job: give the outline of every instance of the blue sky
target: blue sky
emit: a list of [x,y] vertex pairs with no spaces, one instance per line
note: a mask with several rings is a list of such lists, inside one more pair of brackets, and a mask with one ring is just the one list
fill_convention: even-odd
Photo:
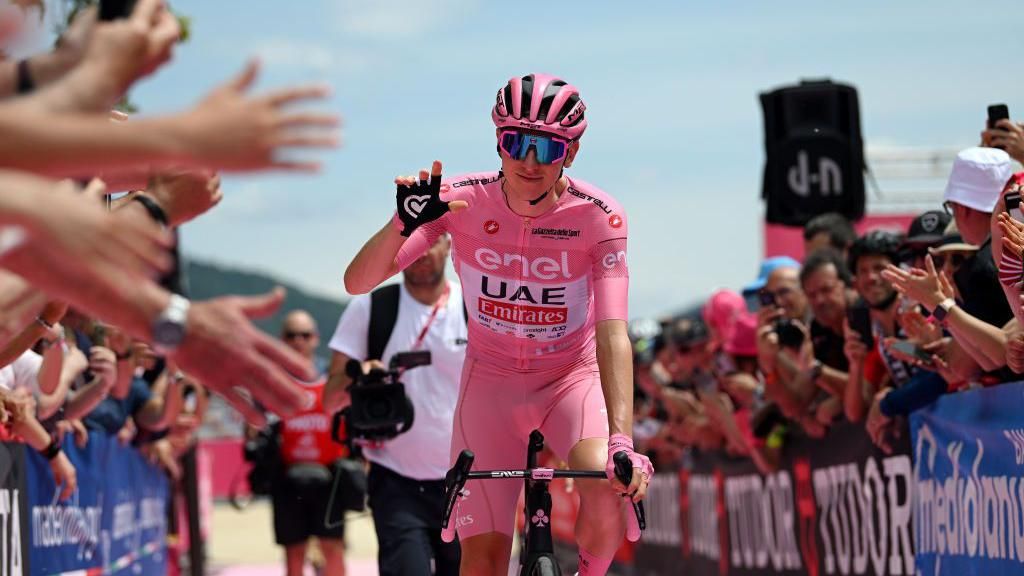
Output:
[[489,111],[496,91],[511,76],[536,71],[560,75],[579,87],[588,105],[589,127],[572,174],[606,189],[624,205],[630,218],[631,315],[662,314],[694,301],[720,286],[738,287],[754,277],[761,252],[762,122],[757,93],[801,78],[826,76],[856,85],[860,92],[863,132],[869,147],[963,147],[976,142],[988,103],[1007,102],[1012,113],[1023,105],[1019,65],[1024,36],[1017,34],[1020,2],[881,1],[839,2],[484,2],[480,0],[292,0],[176,0],[173,7],[193,18],[193,38],[178,50],[171,65],[135,88],[131,97],[147,113],[182,109],[240,68],[247,57],[259,55],[264,65],[259,90],[304,81],[327,82],[335,91],[327,106],[344,116],[344,147],[321,155],[326,167],[319,176],[265,175],[227,178],[223,205],[184,230],[186,253],[225,264],[268,271],[323,294],[344,298],[342,270],[360,245],[393,212],[392,178],[442,159],[448,174],[497,168]]

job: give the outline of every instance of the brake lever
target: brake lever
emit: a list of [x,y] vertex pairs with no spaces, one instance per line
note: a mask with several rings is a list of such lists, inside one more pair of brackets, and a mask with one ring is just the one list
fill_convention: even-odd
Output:
[[454,466],[447,472],[445,480],[445,507],[442,519],[442,528],[447,529],[449,524],[451,515],[458,498],[467,481],[469,472],[472,466],[475,456],[471,450],[463,450],[460,454]]
[[[633,508],[634,514],[627,527],[627,539],[633,543],[639,540],[641,532],[646,529],[646,516],[643,502],[634,502],[630,500]],[[619,481],[627,486],[631,483],[633,471],[628,455],[625,451],[619,451],[613,457],[615,474]],[[623,497],[631,498],[630,494],[624,494]]]

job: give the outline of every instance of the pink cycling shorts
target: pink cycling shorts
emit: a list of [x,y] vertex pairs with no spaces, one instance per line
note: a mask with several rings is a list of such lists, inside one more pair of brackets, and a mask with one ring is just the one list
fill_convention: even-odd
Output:
[[[518,372],[496,366],[479,359],[467,358],[463,369],[460,394],[455,414],[451,461],[465,448],[475,453],[474,470],[519,469],[524,468],[529,434],[538,428],[545,437],[545,444],[566,462],[570,451],[580,440],[591,438],[607,438],[609,433],[606,409],[596,360],[593,356],[556,370]],[[512,536],[517,502],[523,487],[522,479],[469,481],[452,515],[452,520],[461,539],[489,532],[499,532]]]

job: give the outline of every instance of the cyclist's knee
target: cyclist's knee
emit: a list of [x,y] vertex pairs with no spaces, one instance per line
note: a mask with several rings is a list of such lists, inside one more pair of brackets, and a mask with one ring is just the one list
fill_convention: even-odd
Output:
[[[603,438],[591,438],[579,441],[570,451],[569,458],[569,467],[573,469],[585,470],[604,471],[606,467],[607,457],[607,440]],[[607,480],[580,479],[574,483],[583,498],[589,498],[594,493],[602,498],[609,489]]]
[[491,532],[470,537],[461,541],[461,557],[460,572],[461,576],[490,576],[497,575],[504,576],[507,572],[507,566],[511,555],[512,541],[510,536],[496,532]]
[[575,469],[602,471],[606,469],[608,440],[604,438],[590,438],[581,440],[574,445],[570,451],[569,456],[569,467]]

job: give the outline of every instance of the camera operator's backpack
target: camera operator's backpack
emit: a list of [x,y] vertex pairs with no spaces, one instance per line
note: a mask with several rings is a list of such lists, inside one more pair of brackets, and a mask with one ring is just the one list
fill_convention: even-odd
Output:
[[[367,360],[382,360],[383,354],[392,334],[397,321],[401,290],[401,284],[393,284],[378,288],[371,293],[370,316],[367,334]],[[468,312],[463,301],[464,318],[468,323]]]

